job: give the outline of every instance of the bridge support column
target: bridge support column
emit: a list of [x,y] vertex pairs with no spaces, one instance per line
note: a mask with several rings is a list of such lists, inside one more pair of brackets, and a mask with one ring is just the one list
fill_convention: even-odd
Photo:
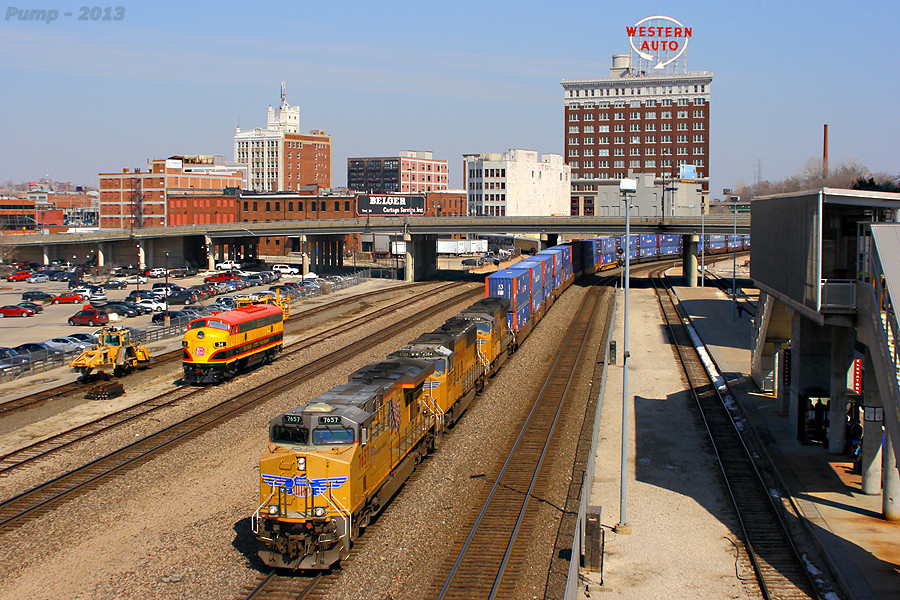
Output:
[[337,247],[337,251],[338,267],[343,268],[344,264],[344,260],[346,253],[346,237],[341,237],[336,241]]
[[883,411],[883,406],[876,378],[870,351],[867,349],[865,354],[863,396],[863,411],[864,415],[861,457],[862,493],[869,495],[876,495],[882,493],[882,437],[884,432],[883,421],[869,420],[864,419],[866,415],[873,419],[877,410]]
[[853,359],[855,339],[855,331],[849,327],[832,326],[830,334],[831,340],[830,395],[829,406],[829,416],[828,453],[833,454],[843,454],[845,450],[846,440],[847,408],[847,375]]
[[97,266],[103,268],[106,262],[107,244],[100,242],[98,243],[97,258]]
[[45,245],[42,249],[42,264],[46,266],[50,264],[50,246]]
[[691,288],[697,287],[697,244],[700,237],[695,234],[683,236],[683,263],[682,274],[685,279],[687,286]]
[[892,437],[889,430],[885,427],[884,444],[884,457],[883,490],[882,505],[883,515],[886,520],[894,522],[900,521],[900,470],[898,470],[897,459],[892,441]]
[[210,271],[214,270],[215,262],[214,251],[215,253],[215,247],[212,240],[209,236],[204,236],[205,261],[207,270]]
[[830,348],[830,333],[827,328],[803,317],[799,313],[792,316],[791,351],[791,375],[789,417],[789,422],[800,440],[806,440],[806,424],[814,408],[810,403],[809,398],[824,398],[829,396]]
[[137,257],[138,263],[137,268],[142,270],[146,268],[147,264],[146,257],[146,245],[145,240],[140,240],[137,245]]

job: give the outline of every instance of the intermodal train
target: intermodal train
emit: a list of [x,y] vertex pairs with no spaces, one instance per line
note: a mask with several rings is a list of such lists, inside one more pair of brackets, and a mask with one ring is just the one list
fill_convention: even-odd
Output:
[[286,312],[279,305],[255,304],[195,319],[189,323],[182,341],[183,353],[183,382],[190,384],[216,383],[232,378],[240,371],[258,364],[270,362],[283,347],[283,326]]
[[[267,566],[290,569],[326,569],[347,557],[352,543],[395,494],[443,432],[457,422],[485,382],[515,350],[561,294],[577,276],[615,266],[625,245],[624,236],[577,241],[555,246],[486,277],[485,296],[432,332],[421,335],[385,358],[351,373],[347,382],[270,419],[269,441],[260,460],[259,505],[251,516],[252,529],[258,540],[258,554]],[[629,245],[631,256],[640,262],[680,252],[681,236],[634,235]],[[734,238],[731,248],[743,247],[746,241]]]

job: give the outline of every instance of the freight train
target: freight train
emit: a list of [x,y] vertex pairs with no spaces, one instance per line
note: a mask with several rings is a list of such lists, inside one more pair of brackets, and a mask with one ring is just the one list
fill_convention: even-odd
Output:
[[232,378],[240,371],[259,364],[270,362],[283,347],[283,326],[286,312],[279,305],[256,304],[239,307],[233,310],[195,319],[189,323],[182,342],[183,352],[183,381],[189,384],[216,383]]
[[[580,275],[616,266],[625,236],[576,241],[552,247],[485,278],[485,296],[432,332],[421,335],[388,356],[351,374],[347,382],[270,419],[269,442],[260,460],[259,505],[251,516],[252,529],[258,540],[258,554],[267,566],[289,569],[327,569],[348,556],[351,545],[409,477],[421,459],[434,448],[436,439],[457,421],[486,382],[512,354],[563,291]],[[630,256],[640,262],[680,253],[682,236],[634,236],[629,244]],[[724,240],[724,248],[749,247],[749,239]],[[714,236],[708,241],[715,250],[719,242]]]

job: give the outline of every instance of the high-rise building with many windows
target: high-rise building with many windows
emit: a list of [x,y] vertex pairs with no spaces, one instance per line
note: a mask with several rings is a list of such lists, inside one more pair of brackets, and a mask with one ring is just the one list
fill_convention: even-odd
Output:
[[347,159],[347,172],[348,188],[357,191],[369,193],[427,193],[448,188],[448,164],[446,160],[434,159],[432,151],[400,151],[397,156],[379,157],[355,157]]
[[269,105],[266,128],[256,128],[242,131],[237,127],[234,137],[234,159],[236,163],[248,165],[248,190],[260,192],[298,191],[305,186],[313,184],[323,188],[331,188],[331,137],[321,130],[313,130],[305,134],[300,132],[300,107],[287,104],[284,83],[281,85],[281,104],[277,109]]
[[659,187],[656,194],[659,214],[678,214],[679,186],[708,191],[709,173],[710,98],[713,75],[709,72],[687,72],[684,53],[693,30],[668,17],[650,17],[626,29],[633,53],[614,55],[609,77],[563,80],[565,115],[564,133],[566,162],[572,169],[572,214],[619,214],[612,207],[618,208],[618,181],[630,176],[646,183],[646,188]]

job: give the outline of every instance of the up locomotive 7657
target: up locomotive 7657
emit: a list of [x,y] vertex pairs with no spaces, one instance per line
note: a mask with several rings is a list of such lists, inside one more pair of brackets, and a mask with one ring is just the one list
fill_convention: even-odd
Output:
[[232,378],[240,371],[260,363],[271,361],[283,346],[283,333],[284,311],[278,305],[258,304],[241,307],[233,310],[196,319],[190,322],[182,342],[183,350],[183,381],[190,384],[215,383]]
[[[293,569],[326,569],[347,556],[352,543],[410,475],[421,457],[433,448],[437,437],[459,419],[477,392],[536,325],[558,297],[580,273],[592,273],[615,266],[625,246],[636,260],[653,260],[681,251],[681,236],[636,236],[626,245],[624,236],[575,242],[550,248],[485,278],[486,296],[434,331],[420,336],[381,360],[351,374],[348,382],[273,418],[269,424],[269,442],[260,461],[260,503],[250,519],[259,543],[258,555],[268,566]],[[738,236],[732,244],[750,244]]]

